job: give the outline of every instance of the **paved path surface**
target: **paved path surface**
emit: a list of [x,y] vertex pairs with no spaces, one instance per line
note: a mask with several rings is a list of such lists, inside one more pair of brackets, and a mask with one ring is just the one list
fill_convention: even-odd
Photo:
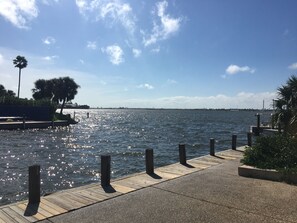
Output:
[[276,222],[297,222],[297,186],[290,185],[283,183],[247,178],[238,176],[238,171],[239,161],[242,153],[238,151],[229,151],[232,156],[238,158],[230,160],[230,159],[217,158],[218,165],[215,165],[197,172],[190,173],[187,175],[148,186],[95,204],[54,217],[49,218],[41,222],[46,223],[57,222],[119,222],[123,223],[128,222],[216,222],[267,222],[271,223]]

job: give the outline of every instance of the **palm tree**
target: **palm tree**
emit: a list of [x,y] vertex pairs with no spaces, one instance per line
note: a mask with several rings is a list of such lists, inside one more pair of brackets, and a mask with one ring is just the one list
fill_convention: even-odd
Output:
[[26,59],[24,58],[26,57],[20,56],[19,55],[13,60],[13,65],[14,63],[15,67],[19,68],[19,75],[18,90],[18,99],[19,97],[20,91],[20,87],[21,73],[21,69],[26,68],[28,63]]

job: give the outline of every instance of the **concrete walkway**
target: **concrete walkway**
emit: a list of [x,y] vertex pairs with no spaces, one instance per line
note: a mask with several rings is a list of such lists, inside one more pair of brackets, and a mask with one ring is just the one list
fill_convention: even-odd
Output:
[[[42,221],[44,223],[57,222],[83,222],[119,222],[123,223],[127,222],[219,222],[286,222],[297,222],[297,186],[290,185],[283,183],[240,177],[237,169],[240,164],[240,156],[234,160],[221,160],[221,164],[182,177],[157,184],[138,190],[83,208]],[[234,150],[234,154],[242,155],[242,153]]]

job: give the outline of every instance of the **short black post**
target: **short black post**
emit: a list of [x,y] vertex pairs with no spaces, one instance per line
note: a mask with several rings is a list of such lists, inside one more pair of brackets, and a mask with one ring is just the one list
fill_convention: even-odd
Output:
[[26,126],[25,123],[25,116],[23,116],[23,128],[24,130]]
[[233,134],[232,137],[232,150],[236,150],[237,142],[237,135]]
[[215,141],[212,137],[210,140],[210,154],[211,156],[215,156]]
[[101,155],[101,186],[109,186],[110,184],[110,180],[111,166],[110,161],[111,163],[111,156],[109,155]]
[[32,165],[34,166],[29,166],[29,203],[31,204],[35,204],[40,202],[40,165]]
[[249,132],[247,134],[247,138],[248,144],[247,142],[248,146],[250,146],[251,148],[252,144],[252,134],[253,133]]
[[87,114],[87,118],[89,118],[89,111]]
[[259,136],[260,134],[260,114],[258,113],[256,114],[257,118],[257,129],[255,133],[256,136]]
[[54,121],[52,119],[52,123],[51,124],[53,129],[54,127]]
[[186,153],[185,144],[179,144],[179,156],[180,164],[181,164],[185,165],[186,163]]
[[145,152],[145,157],[146,169],[146,173],[150,175],[153,174],[154,174],[154,166],[153,153],[153,149],[146,149]]

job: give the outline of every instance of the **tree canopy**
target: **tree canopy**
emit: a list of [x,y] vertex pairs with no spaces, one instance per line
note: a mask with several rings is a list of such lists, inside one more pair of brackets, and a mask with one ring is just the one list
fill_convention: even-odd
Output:
[[11,90],[6,90],[4,86],[0,84],[0,97],[7,96],[11,97],[15,97],[15,93]]
[[273,117],[275,122],[283,128],[285,132],[295,134],[297,133],[297,77],[295,76],[291,76],[287,81],[285,85],[283,85],[277,89],[278,97],[274,104],[276,109],[274,117]]
[[77,94],[77,90],[80,86],[77,84],[75,82],[72,78],[68,77],[59,77],[61,78],[56,78],[48,80],[40,79],[35,82],[35,87],[36,88],[32,89],[33,93],[33,97],[35,100],[44,99],[49,99],[54,102],[58,104],[61,102],[61,109],[60,113],[62,114],[62,112],[64,108],[66,102],[73,100],[76,94]]

